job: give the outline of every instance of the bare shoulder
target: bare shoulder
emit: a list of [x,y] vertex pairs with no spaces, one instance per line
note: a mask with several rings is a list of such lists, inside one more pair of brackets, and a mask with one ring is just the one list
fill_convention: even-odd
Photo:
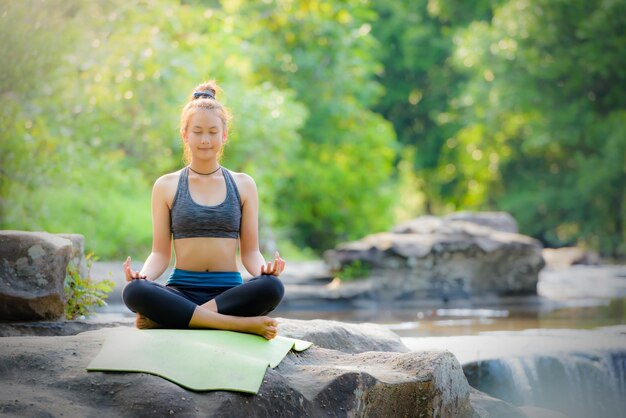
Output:
[[165,200],[170,208],[174,198],[178,184],[178,183],[182,169],[175,172],[165,174],[158,178],[155,182],[153,188],[153,195],[161,199]]
[[231,173],[239,191],[241,197],[244,202],[252,194],[256,195],[256,184],[253,178],[249,175],[245,173],[241,172],[228,171],[232,172]]

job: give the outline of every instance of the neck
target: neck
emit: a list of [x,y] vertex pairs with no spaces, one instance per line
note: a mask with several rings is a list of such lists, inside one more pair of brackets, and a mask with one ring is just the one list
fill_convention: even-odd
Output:
[[201,162],[196,161],[192,161],[189,165],[190,169],[194,172],[198,174],[202,174],[207,175],[212,174],[218,171],[221,166],[217,161]]

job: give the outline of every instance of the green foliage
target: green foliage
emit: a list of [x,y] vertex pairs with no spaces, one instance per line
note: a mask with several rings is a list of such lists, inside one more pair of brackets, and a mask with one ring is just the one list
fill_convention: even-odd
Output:
[[296,257],[309,257],[345,240],[388,229],[394,223],[426,212],[438,214],[459,209],[494,209],[511,211],[523,232],[541,239],[548,245],[583,244],[609,255],[626,254],[626,133],[624,23],[626,1],[542,0],[418,0],[330,1],[326,0],[236,1],[111,0],[107,1],[51,0],[0,1],[0,51],[5,59],[0,77],[0,228],[84,233],[88,249],[108,258],[142,257],[151,248],[150,189],[157,177],[182,167],[182,148],[177,126],[180,111],[194,85],[214,77],[225,90],[222,99],[235,116],[223,162],[228,168],[249,173],[259,188],[261,240],[270,235]]
[[302,145],[294,157],[290,170],[284,174],[277,190],[277,217],[288,227],[289,235],[297,245],[310,247],[320,252],[335,245],[338,241],[356,238],[368,233],[387,229],[393,222],[393,163],[398,149],[391,124],[369,109],[383,91],[372,78],[380,68],[372,52],[379,46],[370,33],[373,14],[364,2],[290,1],[229,5],[229,11],[242,15],[244,24],[240,28],[250,42],[265,46],[253,60],[258,81],[270,79],[279,87],[295,92],[295,99],[308,108],[308,117],[301,129]]
[[[226,92],[223,99],[235,115],[235,127],[230,136],[224,164],[237,171],[247,171],[260,184],[261,220],[273,226],[279,225],[274,209],[277,194],[273,193],[284,173],[292,169],[292,160],[300,145],[298,130],[306,116],[306,109],[292,99],[293,93],[275,88],[269,81],[256,86],[252,81],[249,51],[240,48],[243,40],[224,32],[222,23],[230,18],[219,9],[192,8],[167,1],[153,0],[142,2],[77,2],[73,13],[62,15],[59,22],[30,31],[54,3],[32,2],[8,2],[4,18],[20,30],[33,55],[44,54],[53,47],[50,40],[58,35],[63,41],[64,64],[45,79],[28,80],[28,88],[40,89],[38,94],[12,99],[16,94],[9,83],[2,99],[5,112],[2,119],[2,190],[0,228],[43,229],[52,232],[74,231],[85,234],[87,248],[109,259],[135,254],[141,258],[151,247],[150,210],[151,183],[159,176],[182,167],[182,148],[177,126],[180,109],[195,85],[208,78],[216,78]],[[27,11],[35,4],[43,11],[30,18]],[[9,34],[14,26],[2,26],[2,32]],[[208,48],[210,52],[198,53],[200,48]],[[21,50],[15,50],[14,55],[27,54]]]
[[510,211],[519,221],[523,231],[541,239],[549,245],[575,244],[579,241],[590,243],[605,255],[625,253],[626,193],[624,157],[626,153],[626,101],[621,93],[626,87],[626,81],[621,70],[626,64],[626,58],[616,45],[624,42],[624,21],[618,17],[626,13],[626,2],[577,1],[573,2],[538,0],[531,2],[511,0],[496,9],[491,24],[474,23],[458,34],[455,62],[471,76],[456,107],[464,126],[451,140],[458,146],[449,156],[465,169],[456,174],[455,183],[469,185],[465,190],[456,188],[458,203],[480,207],[496,201],[499,208]]
[[[110,280],[103,280],[96,283],[90,278],[88,273],[86,277],[82,277],[77,266],[70,262],[67,267],[67,275],[65,279],[64,286],[66,302],[65,309],[66,318],[71,320],[76,319],[82,316],[88,316],[92,314],[95,307],[107,306],[105,300],[116,284]],[[98,259],[94,257],[92,252],[85,256],[89,271],[92,263]]]
[[[424,211],[438,213],[449,209],[449,183],[438,174],[440,166],[447,166],[448,172],[455,166],[446,161],[444,142],[462,126],[449,109],[450,102],[460,92],[466,76],[448,63],[454,48],[453,38],[456,30],[471,21],[489,18],[492,1],[467,2],[422,0],[413,2],[377,0],[372,3],[378,15],[372,26],[372,33],[379,41],[382,47],[376,50],[376,54],[385,69],[377,74],[379,80],[385,87],[386,93],[374,108],[393,123],[400,143],[415,150],[413,166],[417,176],[425,180],[413,192],[405,191],[413,199],[424,199]],[[421,212],[414,212],[411,216],[418,216]]]
[[335,275],[343,281],[352,281],[367,278],[371,273],[370,267],[366,263],[361,260],[356,260],[351,263],[344,265]]

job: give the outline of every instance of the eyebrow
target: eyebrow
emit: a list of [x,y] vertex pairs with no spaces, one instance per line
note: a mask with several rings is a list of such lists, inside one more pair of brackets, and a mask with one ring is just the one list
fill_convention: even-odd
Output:
[[[203,127],[201,126],[196,126],[198,125],[194,126],[193,125],[193,129],[203,129]],[[210,127],[209,128],[209,129],[218,128],[218,126],[212,126]]]

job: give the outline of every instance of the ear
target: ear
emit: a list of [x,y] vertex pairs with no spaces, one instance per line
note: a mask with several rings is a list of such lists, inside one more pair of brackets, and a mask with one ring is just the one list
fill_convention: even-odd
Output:
[[226,143],[228,139],[228,134],[225,130],[222,135],[223,143]]
[[182,139],[184,143],[187,143],[188,141],[188,135],[186,131],[182,131],[181,134]]

